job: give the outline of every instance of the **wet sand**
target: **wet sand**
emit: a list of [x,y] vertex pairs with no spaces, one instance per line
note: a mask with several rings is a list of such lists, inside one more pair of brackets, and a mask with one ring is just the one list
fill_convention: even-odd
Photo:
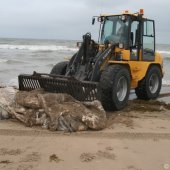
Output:
[[[134,100],[130,100],[127,108],[119,112],[107,113],[107,128],[101,131],[90,131],[74,133],[51,132],[47,130],[44,130],[38,127],[29,128],[20,123],[15,120],[5,120],[0,122],[0,169],[5,170],[52,170],[56,169],[61,170],[71,170],[69,169],[78,170],[110,170],[114,169],[119,170],[152,170],[150,169],[159,170],[170,169],[170,104],[170,97],[164,94],[170,92],[170,87],[163,87],[159,100],[149,102]],[[132,91],[131,98],[132,99],[136,98]]]
[[[164,86],[166,85],[162,86],[159,98],[158,99],[159,101],[163,101],[169,103],[170,103],[170,86]],[[133,90],[131,90],[131,93],[129,99],[130,97],[130,100],[136,99],[135,91]]]

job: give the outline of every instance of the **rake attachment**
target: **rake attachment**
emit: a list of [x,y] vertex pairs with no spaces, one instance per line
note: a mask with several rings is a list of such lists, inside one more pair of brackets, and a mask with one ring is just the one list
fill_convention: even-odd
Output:
[[31,75],[23,74],[18,76],[19,86],[19,90],[24,91],[30,91],[35,89],[42,88],[46,91],[56,93],[65,93],[69,94],[79,101],[92,101],[97,99],[98,85],[98,83],[94,82],[84,81],[80,81],[76,79],[73,77],[69,77],[65,76],[48,74],[38,73],[34,72],[33,75]]

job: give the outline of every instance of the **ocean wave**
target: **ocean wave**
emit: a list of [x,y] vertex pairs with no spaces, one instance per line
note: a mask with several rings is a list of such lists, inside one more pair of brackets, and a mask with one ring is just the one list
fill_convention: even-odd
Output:
[[47,67],[54,67],[55,64],[46,64],[48,65],[44,65]]
[[18,79],[16,78],[14,78],[10,80],[7,84],[7,86],[17,86],[18,88]]
[[39,51],[71,51],[75,52],[79,49],[76,48],[73,48],[65,46],[49,45],[16,45],[4,44],[0,44],[0,49],[4,49],[17,50],[24,50]]
[[29,63],[25,61],[15,60],[10,60],[4,59],[0,59],[0,63],[14,64],[20,64]]
[[25,64],[29,62],[17,60],[7,60],[6,63],[9,64]]
[[156,51],[162,54],[170,54],[170,51],[163,51],[159,50],[161,51]]
[[162,84],[166,86],[170,86],[170,80],[164,80],[163,78],[162,83]]
[[0,59],[0,63],[5,63],[9,60],[4,59]]

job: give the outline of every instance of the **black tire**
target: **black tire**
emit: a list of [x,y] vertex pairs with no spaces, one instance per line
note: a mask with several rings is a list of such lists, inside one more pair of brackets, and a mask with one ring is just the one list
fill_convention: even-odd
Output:
[[[123,109],[126,105],[128,101],[130,90],[130,75],[129,70],[125,67],[121,65],[109,65],[111,66],[107,66],[105,70],[102,72],[99,84],[99,99],[101,102],[105,110],[110,111],[119,110]],[[124,80],[124,81],[126,84],[126,90],[124,94],[124,97],[120,100],[118,96],[118,85],[120,82],[120,80]]]
[[[144,79],[143,79],[138,83],[138,87],[135,90],[136,96],[137,94],[138,99],[148,100],[152,99],[156,99],[159,96],[162,84],[162,74],[160,68],[157,66],[154,65],[150,67]],[[153,78],[154,77],[156,78]]]
[[52,69],[50,73],[50,74],[63,75],[66,73],[66,69],[68,64],[68,61],[64,61],[64,62],[57,63]]

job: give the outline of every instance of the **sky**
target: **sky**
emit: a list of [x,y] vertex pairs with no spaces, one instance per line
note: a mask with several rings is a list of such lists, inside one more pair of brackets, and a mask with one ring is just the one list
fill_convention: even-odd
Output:
[[15,38],[30,38],[53,39],[59,39],[80,40],[83,34],[90,31],[94,39],[97,39],[99,27],[99,25],[92,26],[91,23],[92,16],[99,15],[103,13],[108,14],[117,14],[121,13],[125,10],[128,10],[133,13],[138,12],[142,7],[145,11],[145,15],[147,18],[154,19],[156,23],[156,43],[170,43],[170,0],[107,0],[0,0],[0,37]]

